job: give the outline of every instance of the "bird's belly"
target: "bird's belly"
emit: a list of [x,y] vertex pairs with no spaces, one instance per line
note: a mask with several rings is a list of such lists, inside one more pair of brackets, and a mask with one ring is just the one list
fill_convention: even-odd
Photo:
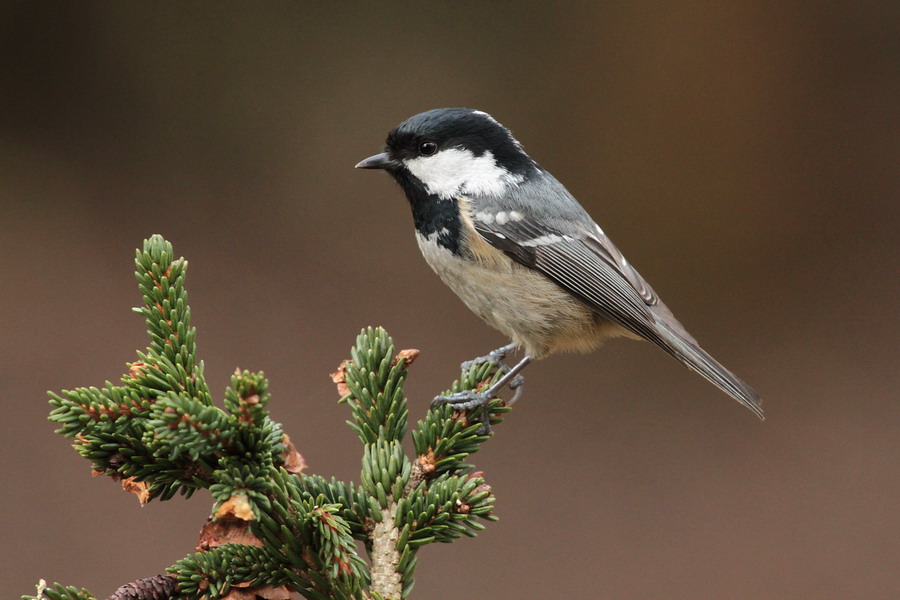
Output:
[[490,325],[503,332],[528,353],[537,358],[558,351],[589,351],[599,345],[603,339],[623,334],[621,328],[601,318],[583,303],[541,274],[506,258],[497,257],[493,260],[469,260],[463,259],[420,235],[416,235],[420,248],[427,262],[438,275],[460,298],[466,306]]

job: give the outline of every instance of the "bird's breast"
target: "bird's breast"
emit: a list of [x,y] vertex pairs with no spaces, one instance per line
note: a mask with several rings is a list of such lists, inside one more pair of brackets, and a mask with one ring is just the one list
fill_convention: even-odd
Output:
[[599,317],[583,303],[541,274],[515,262],[479,238],[465,241],[460,254],[452,252],[438,242],[439,232],[428,235],[417,233],[418,244],[426,261],[448,287],[454,291],[468,308],[490,325],[504,333],[528,353],[537,358],[556,351],[587,351],[593,349],[605,338],[617,334],[616,328]]

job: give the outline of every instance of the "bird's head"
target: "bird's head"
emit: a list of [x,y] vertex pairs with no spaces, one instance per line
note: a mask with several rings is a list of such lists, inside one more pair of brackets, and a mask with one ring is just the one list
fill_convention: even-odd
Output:
[[487,194],[500,195],[507,187],[520,184],[537,166],[507,129],[485,112],[464,108],[441,108],[424,112],[409,118],[389,133],[384,152],[368,158],[357,164],[357,168],[387,170],[404,186],[421,187],[430,195],[445,199],[462,195],[475,196]]

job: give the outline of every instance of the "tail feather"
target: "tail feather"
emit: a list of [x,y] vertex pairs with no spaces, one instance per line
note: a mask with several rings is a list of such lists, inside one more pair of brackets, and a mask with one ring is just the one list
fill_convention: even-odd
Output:
[[765,419],[761,405],[761,400],[758,394],[748,385],[742,381],[700,347],[693,339],[686,339],[677,331],[665,323],[657,322],[657,329],[661,339],[657,342],[663,349],[752,411],[761,419]]

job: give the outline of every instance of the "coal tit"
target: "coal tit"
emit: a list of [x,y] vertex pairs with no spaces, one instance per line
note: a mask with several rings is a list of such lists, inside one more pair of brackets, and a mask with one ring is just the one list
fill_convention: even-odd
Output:
[[356,168],[385,170],[401,185],[411,206],[418,244],[428,264],[474,313],[509,337],[513,343],[481,358],[497,362],[518,346],[526,355],[487,390],[435,398],[463,409],[484,403],[506,385],[521,384],[520,371],[532,361],[558,351],[591,351],[608,338],[620,336],[651,341],[763,418],[759,395],[703,350],[609,238],[561,183],[532,159],[510,131],[485,112],[463,108],[444,108],[427,111],[409,118],[389,133],[384,152],[362,160]]

